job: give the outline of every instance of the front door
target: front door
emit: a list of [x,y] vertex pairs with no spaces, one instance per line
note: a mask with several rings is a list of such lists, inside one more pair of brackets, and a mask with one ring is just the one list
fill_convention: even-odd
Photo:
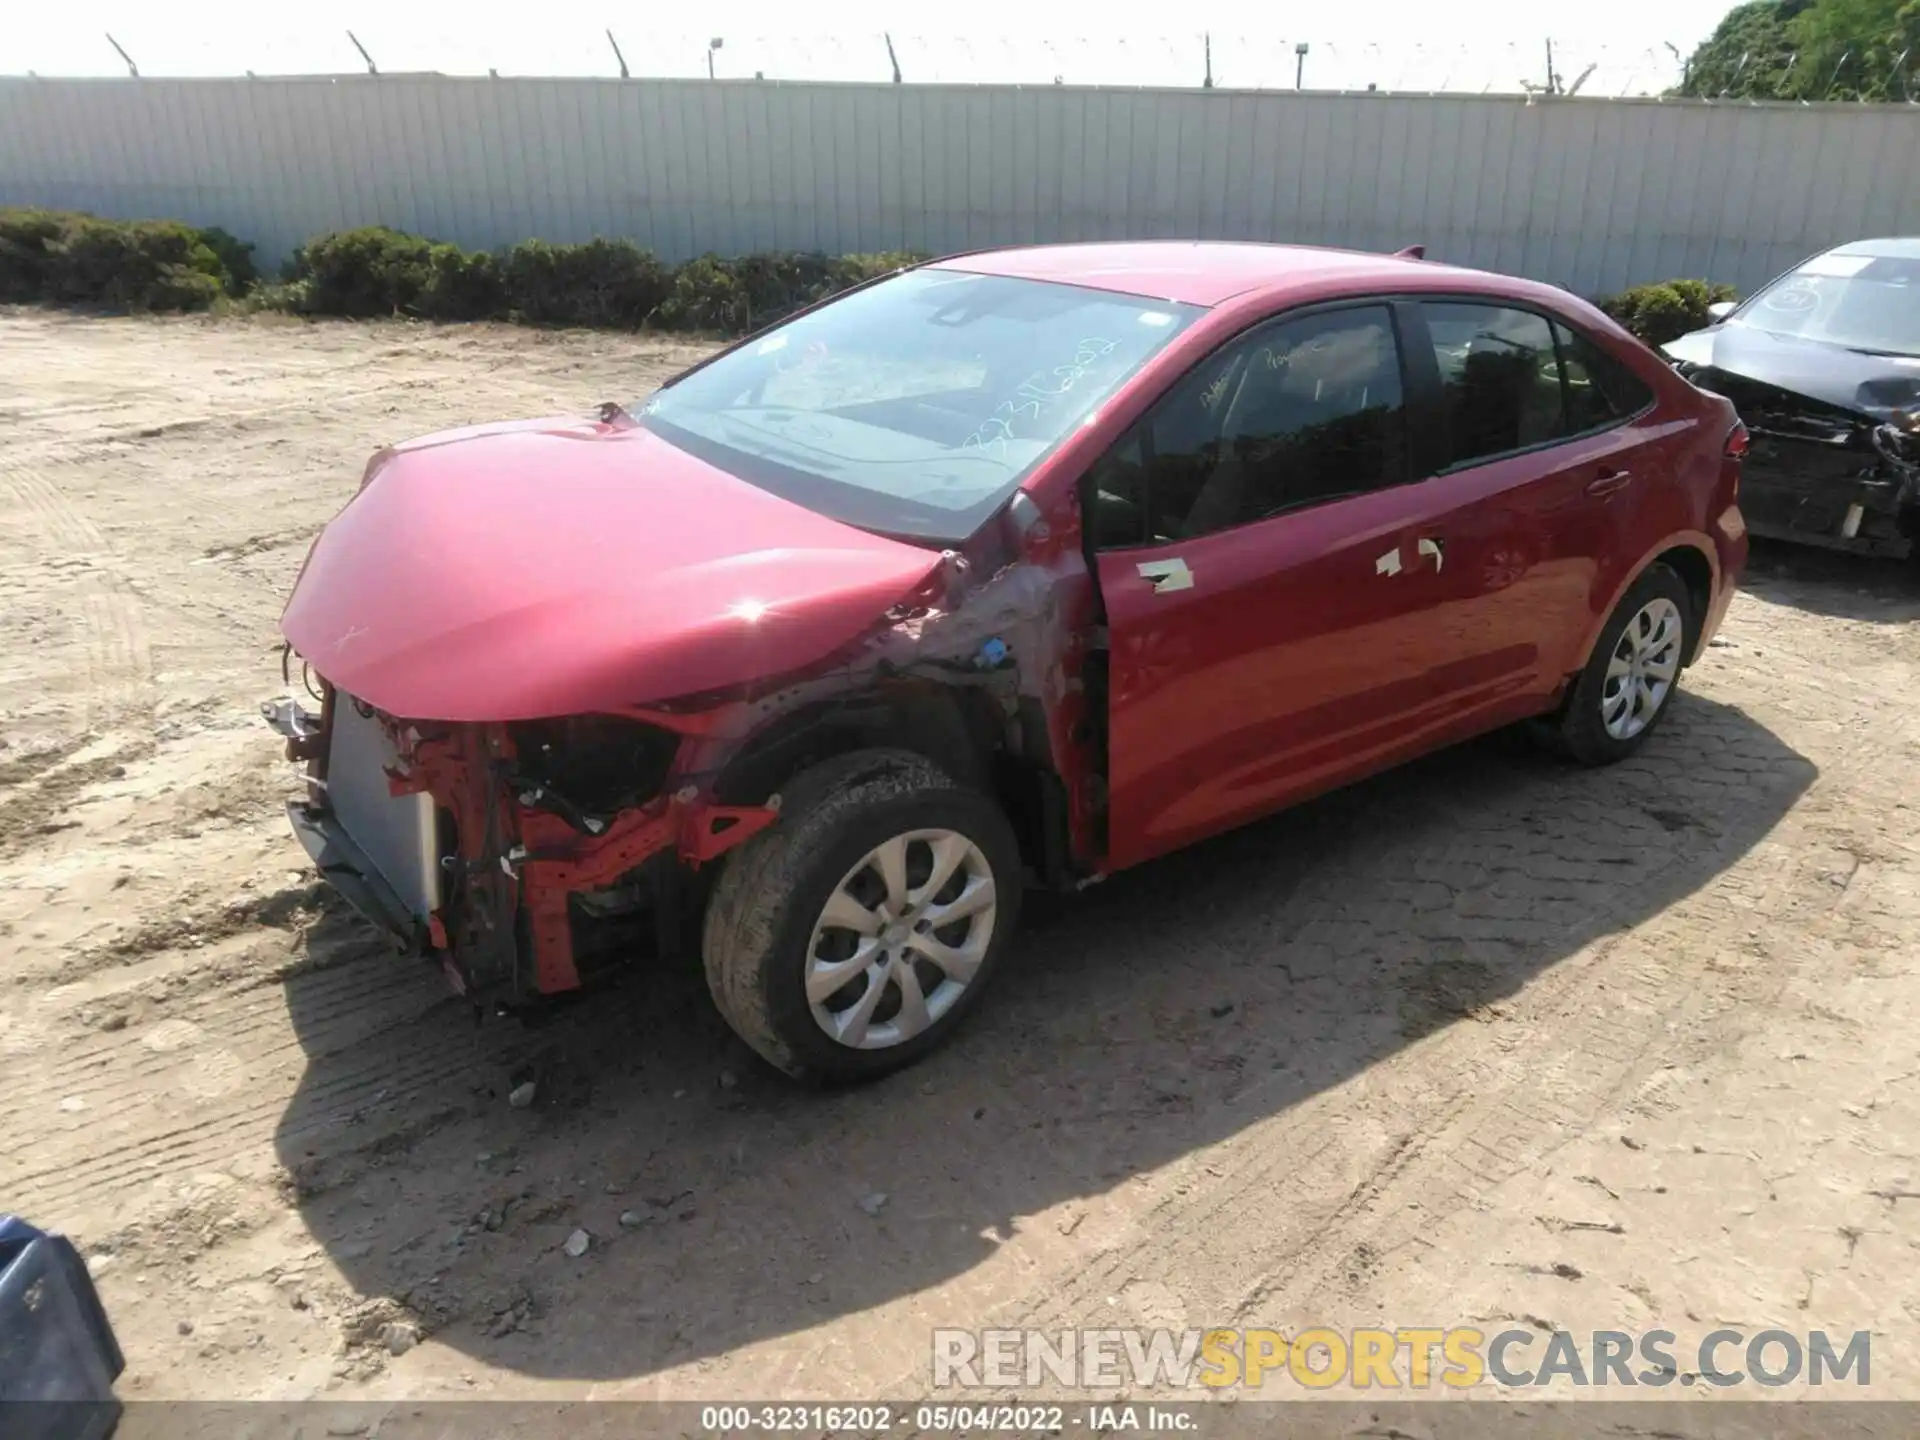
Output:
[[1089,475],[1086,503],[1109,634],[1109,861],[1115,868],[1143,860],[1399,758],[1433,724],[1433,667],[1448,662],[1422,628],[1442,578],[1440,558],[1420,542],[1435,496],[1410,478],[1400,353],[1392,310],[1373,304],[1316,311],[1266,324],[1217,352],[1178,383]]

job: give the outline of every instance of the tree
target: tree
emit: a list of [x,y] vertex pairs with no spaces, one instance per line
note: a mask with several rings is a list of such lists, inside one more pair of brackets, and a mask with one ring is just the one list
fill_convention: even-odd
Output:
[[1814,0],[1752,0],[1731,10],[1691,57],[1679,93],[1696,97],[1785,98],[1794,66],[1795,45],[1790,31],[1792,23]]
[[1914,86],[1916,62],[1920,62],[1920,0],[1821,0],[1795,19],[1793,27],[1801,51],[1800,98],[1883,101],[1907,99]]
[[1836,99],[1899,101],[1920,96],[1920,0],[1752,0],[1731,10],[1711,36],[1695,50],[1678,93],[1691,96],[1797,100]]

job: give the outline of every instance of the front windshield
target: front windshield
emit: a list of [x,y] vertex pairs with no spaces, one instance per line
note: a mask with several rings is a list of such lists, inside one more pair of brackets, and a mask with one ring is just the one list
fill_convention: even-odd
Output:
[[1729,320],[1776,334],[1837,345],[1861,351],[1920,357],[1920,256],[1871,255],[1843,249],[1816,257],[1757,294]]
[[674,444],[759,487],[857,527],[904,537],[957,544],[979,527],[1016,486],[1121,384],[1202,312],[1198,308],[1064,284],[927,268],[892,278],[801,316],[662,388],[643,407],[639,421]]

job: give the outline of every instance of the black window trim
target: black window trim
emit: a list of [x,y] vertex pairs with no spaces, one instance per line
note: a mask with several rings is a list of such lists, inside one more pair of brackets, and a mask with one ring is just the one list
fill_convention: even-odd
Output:
[[1560,343],[1560,331],[1584,341],[1608,360],[1626,371],[1627,375],[1645,391],[1648,398],[1636,409],[1611,421],[1565,436],[1565,440],[1581,439],[1637,422],[1658,406],[1659,398],[1657,390],[1621,360],[1599,339],[1572,322],[1550,315],[1549,319],[1554,329],[1556,351],[1560,358],[1563,395],[1568,391],[1564,355]]
[[[1405,295],[1370,294],[1317,301],[1265,316],[1216,344],[1160,390],[1133,423],[1088,466],[1081,479],[1083,515],[1094,497],[1090,492],[1104,463],[1132,441],[1140,441],[1142,477],[1150,476],[1153,458],[1151,423],[1161,403],[1220,356],[1241,345],[1256,343],[1261,335],[1295,321],[1348,310],[1377,309],[1386,313],[1392,330],[1402,391],[1403,435],[1400,476],[1379,485],[1335,495],[1316,496],[1192,539],[1204,540],[1313,508],[1420,483],[1428,478],[1413,461],[1417,434],[1426,428],[1411,423],[1416,399],[1427,388],[1410,371]],[[1153,539],[1153,489],[1148,479],[1141,515],[1146,537],[1125,545],[1095,545],[1090,526],[1084,531],[1089,552],[1108,554],[1186,543]],[[1427,350],[1428,365],[1433,365],[1430,344]]]
[[[1514,310],[1544,320],[1553,339],[1562,400],[1562,424],[1567,416],[1568,383],[1558,330],[1564,329],[1612,358],[1612,352],[1594,336],[1564,316],[1531,301],[1485,294],[1442,292],[1423,292],[1394,299],[1409,301],[1409,320],[1423,340],[1418,353],[1429,361],[1421,380],[1432,385],[1435,411],[1443,407],[1437,360],[1423,309],[1425,305],[1455,304]],[[1422,479],[1436,479],[1568,444],[1636,423],[1658,406],[1658,392],[1628,367],[1628,373],[1648,391],[1649,399],[1633,412],[1598,425],[1530,444],[1445,465],[1433,470]]]
[[[1162,389],[1141,414],[1088,468],[1082,477],[1082,509],[1093,498],[1086,490],[1106,460],[1135,438],[1140,442],[1143,475],[1150,472],[1152,461],[1150,421],[1160,402],[1223,353],[1284,323],[1342,310],[1379,308],[1389,312],[1402,381],[1405,434],[1401,477],[1379,486],[1340,495],[1315,497],[1210,534],[1223,534],[1323,505],[1426,482],[1598,436],[1637,423],[1659,406],[1659,391],[1582,325],[1529,299],[1471,292],[1431,291],[1393,291],[1329,298],[1270,314],[1219,342]],[[1544,320],[1553,339],[1565,422],[1568,388],[1560,330],[1579,338],[1625,369],[1647,392],[1648,399],[1631,413],[1585,429],[1516,448],[1445,465],[1436,463],[1444,451],[1444,393],[1424,305],[1463,304],[1512,309]],[[1110,553],[1159,547],[1175,542],[1152,539],[1152,495],[1150,484],[1141,517],[1149,536],[1125,545],[1096,546],[1088,529],[1089,552]]]

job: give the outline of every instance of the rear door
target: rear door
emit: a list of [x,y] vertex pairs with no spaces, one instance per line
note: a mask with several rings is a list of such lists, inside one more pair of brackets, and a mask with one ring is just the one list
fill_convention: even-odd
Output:
[[1435,601],[1437,572],[1416,550],[1417,522],[1431,496],[1409,481],[1408,420],[1395,310],[1375,302],[1322,309],[1269,322],[1216,352],[1174,386],[1089,475],[1085,502],[1109,633],[1109,861],[1117,867],[1137,862],[1383,763],[1422,727],[1433,696],[1423,619]]
[[1437,393],[1428,540],[1440,565],[1436,645],[1452,657],[1433,677],[1443,706],[1464,729],[1533,711],[1584,658],[1572,652],[1584,635],[1601,559],[1618,548],[1613,537],[1650,480],[1637,433],[1620,425],[1626,396],[1602,352],[1541,312],[1497,299],[1423,300],[1410,344],[1412,372]]

